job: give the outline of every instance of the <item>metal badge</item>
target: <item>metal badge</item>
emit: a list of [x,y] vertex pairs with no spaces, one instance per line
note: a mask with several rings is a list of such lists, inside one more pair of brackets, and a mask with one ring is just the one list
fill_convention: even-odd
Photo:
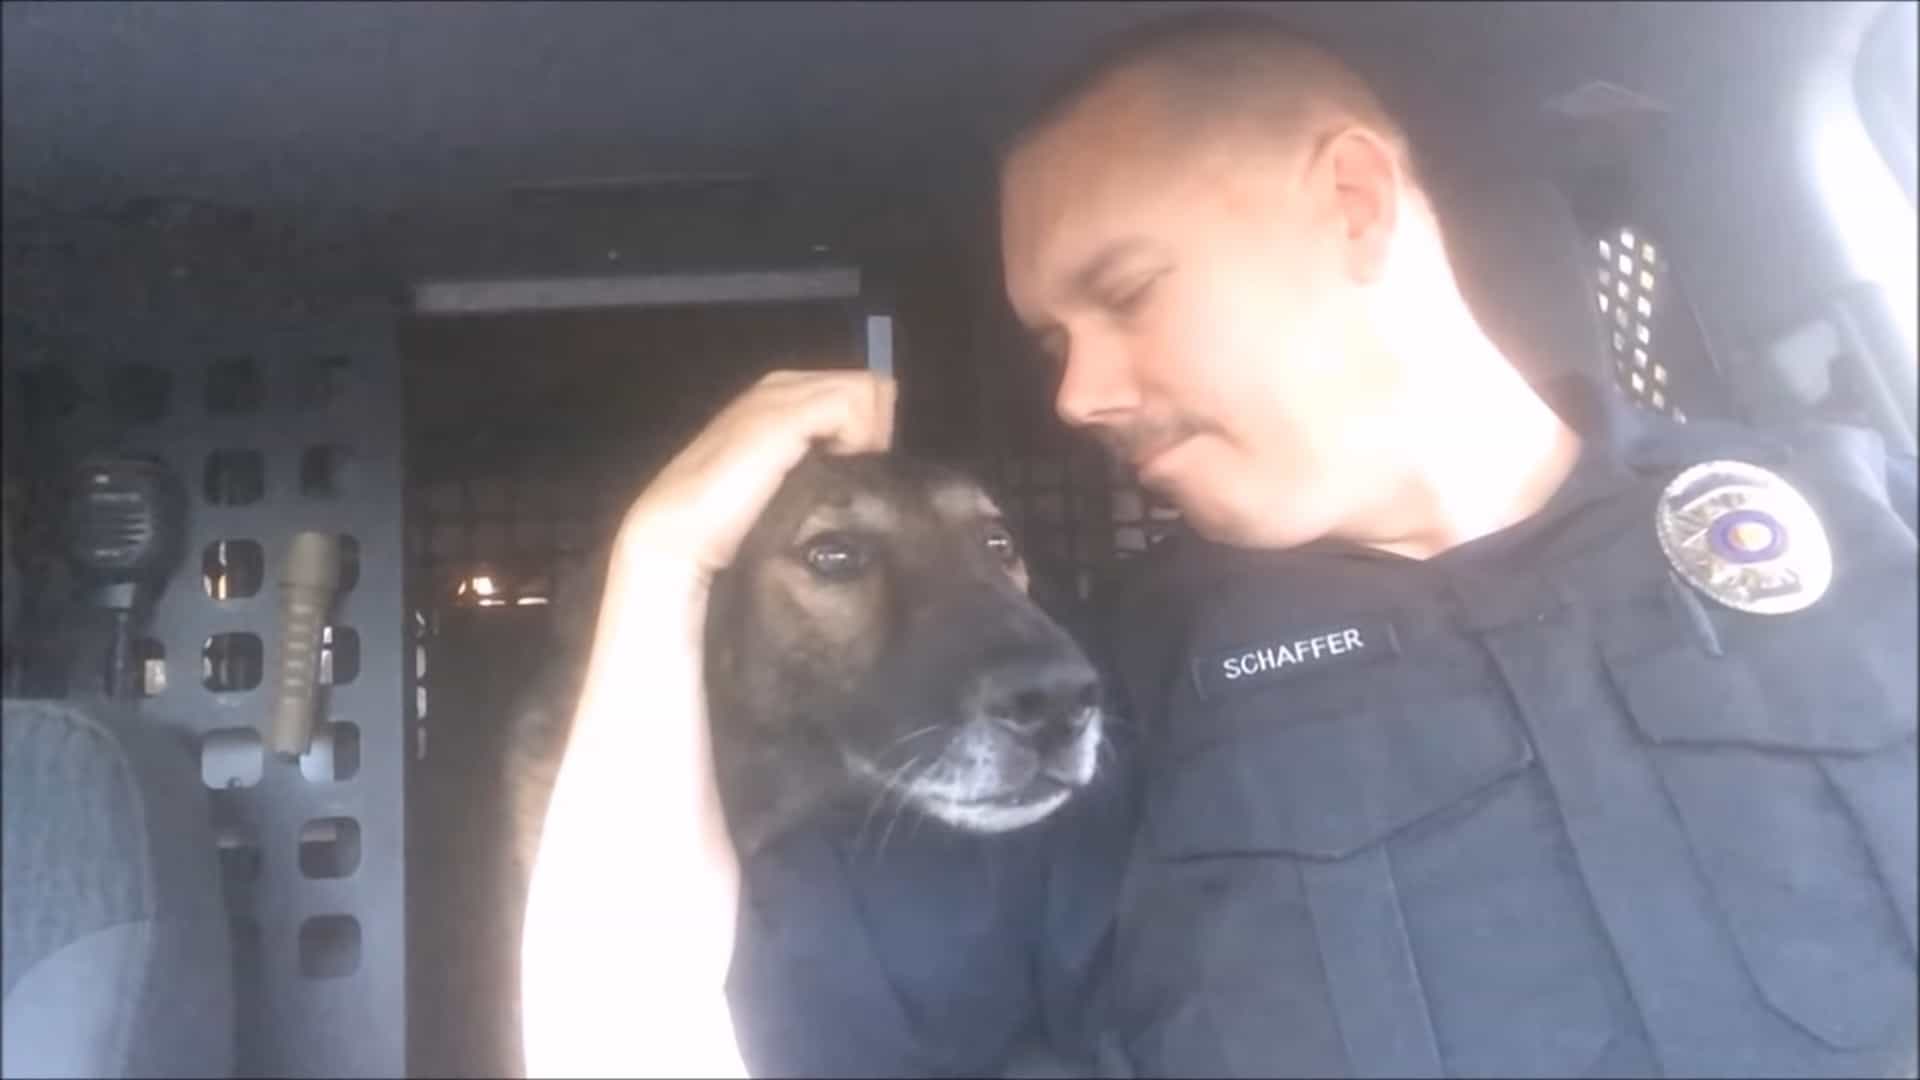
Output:
[[1832,582],[1833,556],[1826,532],[1810,504],[1782,478],[1758,466],[1732,461],[1711,461],[1689,468],[1673,480],[1661,494],[1657,512],[1657,532],[1662,549],[1673,567],[1695,588],[1729,608],[1752,613],[1773,615],[1799,612],[1819,600]]

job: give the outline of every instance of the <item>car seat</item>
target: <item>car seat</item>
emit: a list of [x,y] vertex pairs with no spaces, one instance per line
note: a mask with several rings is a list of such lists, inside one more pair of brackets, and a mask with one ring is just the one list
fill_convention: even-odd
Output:
[[0,1076],[74,1077],[219,1076],[231,1074],[235,1042],[231,947],[209,801],[188,737],[145,721],[130,705],[107,701],[6,699],[0,719],[0,860],[0,919],[4,935],[0,957]]

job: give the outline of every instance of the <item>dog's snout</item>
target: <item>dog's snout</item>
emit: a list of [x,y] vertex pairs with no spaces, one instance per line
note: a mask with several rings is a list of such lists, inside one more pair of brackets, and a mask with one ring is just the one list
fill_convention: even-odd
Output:
[[1078,658],[1012,666],[990,674],[984,704],[986,716],[1001,727],[1023,736],[1032,737],[1051,730],[1073,734],[1083,729],[1091,720],[1102,700],[1099,679],[1090,666]]

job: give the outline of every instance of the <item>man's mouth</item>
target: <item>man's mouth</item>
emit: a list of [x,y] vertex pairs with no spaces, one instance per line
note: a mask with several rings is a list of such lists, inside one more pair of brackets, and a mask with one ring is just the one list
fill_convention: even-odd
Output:
[[1186,444],[1187,438],[1179,438],[1158,445],[1146,452],[1135,457],[1133,463],[1136,475],[1146,482],[1164,472],[1166,463],[1172,454]]
[[1096,426],[1090,431],[1116,462],[1122,463],[1137,470],[1194,436],[1198,431],[1196,425],[1176,422],[1154,423],[1142,422],[1123,426]]

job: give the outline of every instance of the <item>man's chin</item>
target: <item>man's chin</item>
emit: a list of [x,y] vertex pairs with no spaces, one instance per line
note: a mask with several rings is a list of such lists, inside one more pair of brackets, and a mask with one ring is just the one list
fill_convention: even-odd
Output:
[[1275,542],[1261,526],[1261,522],[1244,513],[1203,498],[1194,497],[1192,493],[1167,492],[1162,496],[1172,501],[1181,514],[1181,522],[1195,534],[1212,543],[1230,547],[1254,549],[1278,549],[1294,545]]

